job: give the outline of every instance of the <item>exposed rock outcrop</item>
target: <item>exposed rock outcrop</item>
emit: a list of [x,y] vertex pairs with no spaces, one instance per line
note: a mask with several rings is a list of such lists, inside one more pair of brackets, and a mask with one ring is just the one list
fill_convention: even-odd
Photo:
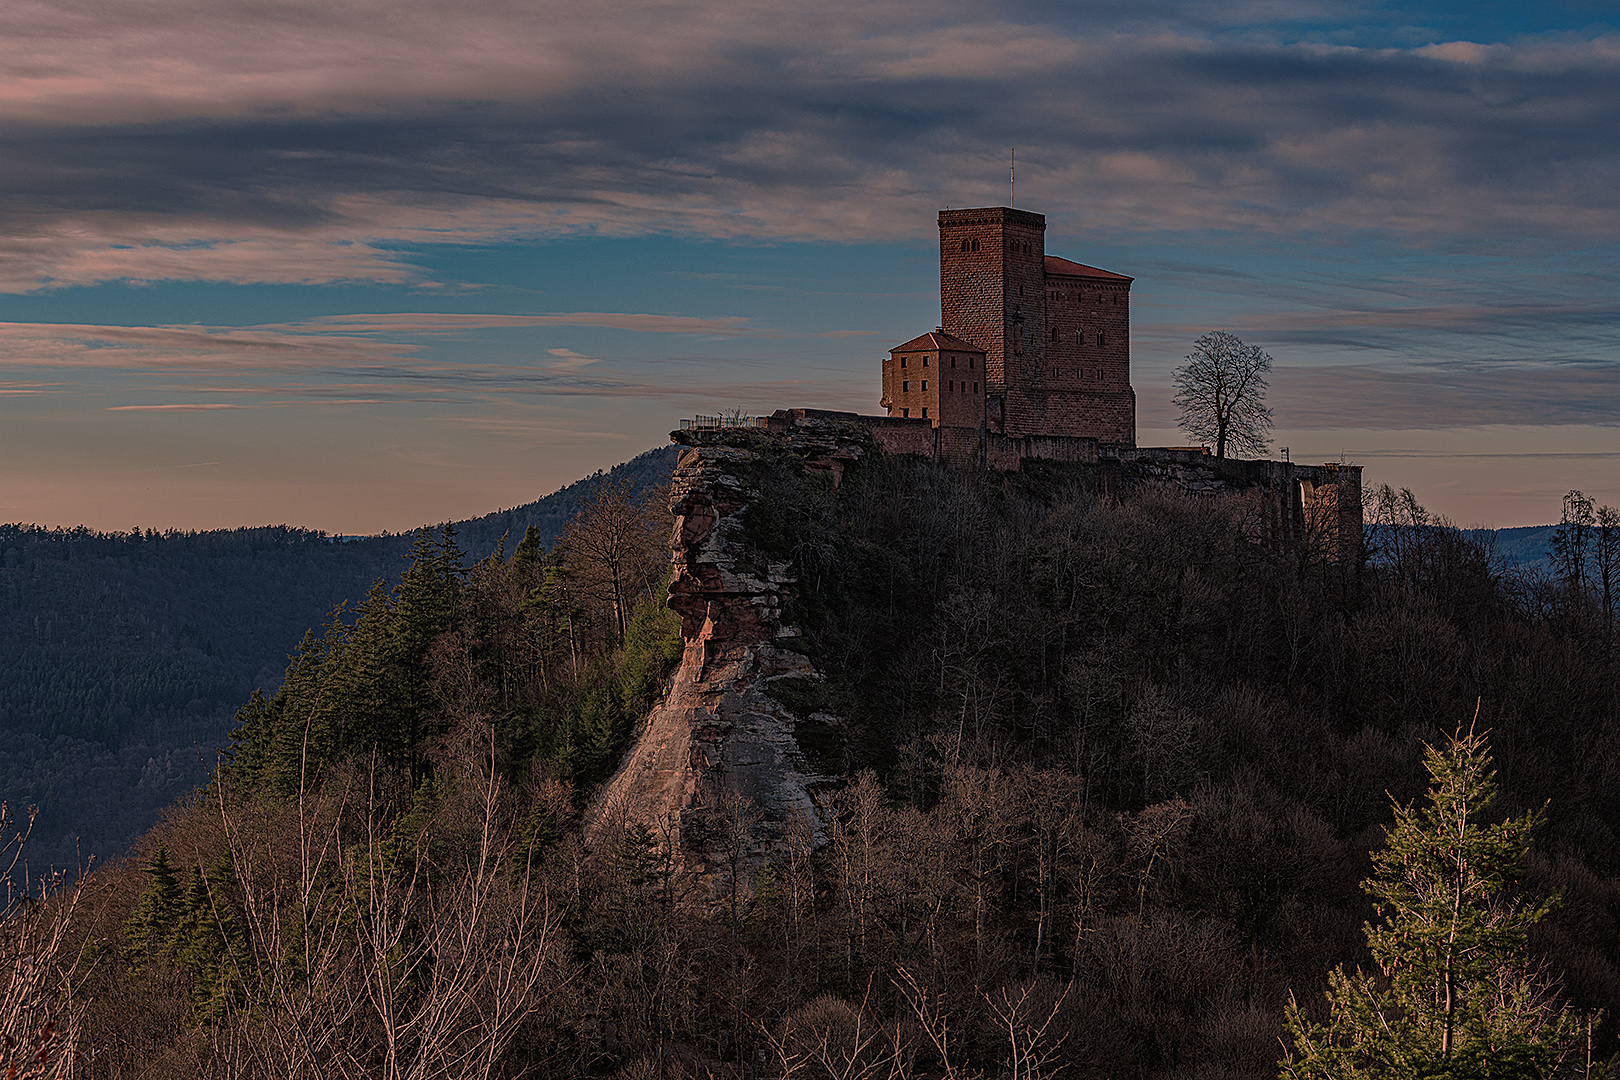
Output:
[[684,448],[674,473],[671,494],[674,523],[669,606],[681,616],[684,653],[666,697],[651,713],[636,743],[587,816],[587,842],[608,843],[627,822],[646,823],[682,868],[718,889],[734,860],[751,871],[784,846],[796,818],[815,835],[821,831],[810,787],[823,778],[811,774],[795,738],[795,717],[766,691],[772,679],[821,678],[805,655],[790,647],[799,630],[783,623],[783,607],[794,585],[788,563],[771,561],[747,536],[745,513],[758,494],[748,478],[768,441],[773,456],[786,452],[803,468],[829,472],[836,486],[844,467],[871,450],[871,438],[858,428],[832,423],[803,425],[790,435],[736,430],[673,433]]

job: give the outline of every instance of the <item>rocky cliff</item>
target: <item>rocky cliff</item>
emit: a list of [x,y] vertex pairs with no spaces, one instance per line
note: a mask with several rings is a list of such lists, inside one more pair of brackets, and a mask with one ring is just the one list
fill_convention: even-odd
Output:
[[798,630],[782,621],[795,584],[788,563],[771,561],[748,536],[746,511],[759,494],[751,479],[768,455],[772,466],[826,472],[836,487],[845,466],[872,451],[871,436],[860,427],[808,421],[787,433],[739,430],[676,432],[671,437],[684,446],[673,476],[670,607],[681,616],[684,653],[665,699],[650,713],[640,737],[587,816],[587,841],[595,848],[612,841],[628,823],[645,823],[679,866],[718,890],[733,868],[752,870],[785,846],[796,827],[807,840],[821,833],[810,787],[825,778],[811,775],[795,736],[795,718],[766,691],[773,679],[820,679],[809,660],[795,648]]

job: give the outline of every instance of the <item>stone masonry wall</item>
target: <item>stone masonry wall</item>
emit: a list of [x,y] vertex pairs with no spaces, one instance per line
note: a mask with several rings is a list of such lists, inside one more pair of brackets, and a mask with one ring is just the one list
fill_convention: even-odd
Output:
[[[945,331],[986,351],[986,394],[1004,394],[1010,386],[1038,385],[1041,378],[1038,347],[1045,336],[1044,216],[1025,211],[1000,207],[965,210],[940,211],[941,324]],[[964,241],[971,250],[962,251]]]
[[[940,211],[939,215],[941,323],[945,331],[986,350],[986,421],[989,429],[1015,438],[1026,435],[1083,436],[1127,446],[1135,444],[1135,397],[1130,385],[1129,278],[1047,274],[1044,249],[1044,216],[1004,207]],[[886,373],[884,402],[897,403],[890,393],[892,373]],[[929,415],[938,417],[938,404],[932,404]]]

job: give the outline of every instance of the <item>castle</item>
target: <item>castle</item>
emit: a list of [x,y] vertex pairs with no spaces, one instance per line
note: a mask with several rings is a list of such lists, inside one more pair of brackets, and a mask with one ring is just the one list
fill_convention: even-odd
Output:
[[940,211],[940,326],[893,348],[882,364],[882,417],[792,408],[740,423],[711,416],[684,422],[671,439],[691,447],[725,443],[729,426],[757,426],[802,452],[808,467],[828,469],[837,483],[845,461],[860,456],[849,436],[856,431],[889,453],[919,455],[954,464],[1017,472],[1039,462],[1093,469],[1099,490],[1113,494],[1144,484],[1175,489],[1190,495],[1229,497],[1243,504],[1244,529],[1258,542],[1316,547],[1346,565],[1359,555],[1363,527],[1359,466],[1337,463],[1309,465],[1287,461],[1216,459],[1203,447],[1137,447],[1134,393],[1130,378],[1130,289],[1134,278],[1045,254],[1045,216],[1007,206]]
[[1045,254],[1045,216],[1007,207],[946,210],[939,212],[941,324],[936,329],[893,348],[883,366],[881,403],[891,417],[928,419],[953,457],[990,435],[1017,438],[1031,436],[1088,438],[1103,444],[1128,447],[1135,445],[1135,395],[1130,383],[1130,277]]
[[[883,417],[792,407],[766,417],[710,416],[683,421],[670,439],[684,448],[671,480],[672,566],[668,606],[680,616],[684,659],[634,747],[586,813],[586,837],[602,847],[615,843],[628,822],[655,822],[679,863],[710,882],[712,899],[719,901],[727,866],[755,868],[781,856],[798,821],[820,829],[814,786],[830,778],[814,775],[798,744],[800,719],[767,687],[778,679],[821,680],[784,615],[799,588],[792,561],[775,561],[760,547],[750,522],[762,456],[825,476],[833,490],[870,455],[909,455],[959,467],[1088,481],[1106,498],[1144,487],[1224,501],[1243,537],[1274,550],[1316,556],[1350,574],[1361,564],[1362,521],[1359,466],[1214,459],[1203,447],[1136,447],[1134,392],[1130,384],[1129,277],[1045,255],[1042,215],[1002,207],[941,212],[941,325],[893,349],[882,365]],[[722,811],[728,790],[743,792],[764,814],[740,848]]]

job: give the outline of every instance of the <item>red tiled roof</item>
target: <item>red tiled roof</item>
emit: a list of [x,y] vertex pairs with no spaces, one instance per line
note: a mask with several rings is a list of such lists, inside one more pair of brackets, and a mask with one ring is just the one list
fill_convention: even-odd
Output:
[[985,351],[963,340],[942,332],[935,331],[927,333],[890,349],[890,353],[936,350],[958,351],[982,353]]
[[1050,275],[1099,278],[1122,281],[1133,281],[1133,278],[1071,261],[1057,256],[1045,255],[1045,272]]

